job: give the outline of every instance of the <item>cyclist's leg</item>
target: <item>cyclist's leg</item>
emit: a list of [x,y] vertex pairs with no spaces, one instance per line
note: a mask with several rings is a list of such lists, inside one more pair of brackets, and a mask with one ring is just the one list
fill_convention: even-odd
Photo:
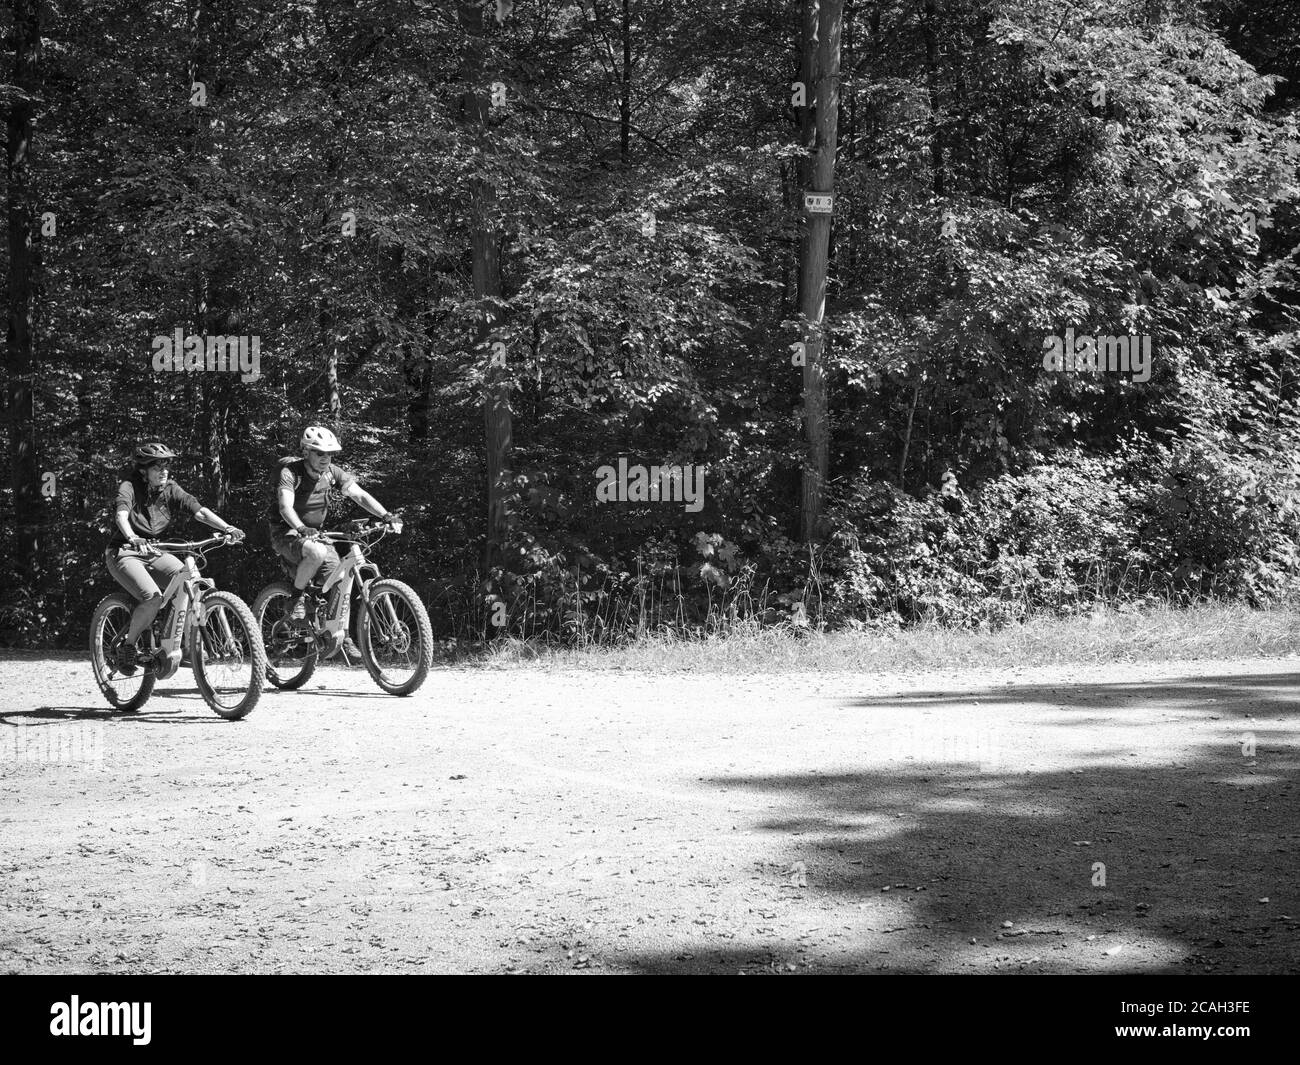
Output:
[[293,583],[296,590],[300,592],[307,587],[326,557],[327,545],[294,537],[286,537],[273,532],[272,539],[273,548],[279,556],[296,566]]
[[335,547],[331,544],[318,544],[314,545],[323,548],[323,552],[316,574],[323,585],[330,579],[341,563],[340,557]]
[[[181,559],[174,555],[166,553],[162,553],[146,560],[146,564],[157,585],[165,592],[175,576],[183,572],[184,564]],[[182,648],[183,661],[188,665],[188,658],[183,658],[187,652]]]
[[156,584],[164,593],[176,575],[184,571],[184,565],[181,559],[175,555],[167,553],[161,553],[145,560],[145,564]]
[[140,553],[125,549],[117,550],[109,549],[104,556],[111,575],[136,601],[126,639],[127,644],[134,644],[154,619],[162,605],[162,592]]
[[270,529],[270,540],[273,550],[279,557],[295,566],[302,561],[301,553],[302,541],[298,538],[285,536],[273,525]]
[[296,567],[293,584],[295,593],[289,597],[284,607],[285,617],[302,624],[306,616],[306,590],[325,557],[325,545],[295,537],[281,535],[278,530],[273,529],[271,539],[274,550],[284,560]]
[[301,558],[295,576],[294,584],[296,590],[301,591],[307,588],[313,579],[323,567],[332,548],[328,545],[315,541],[305,541],[301,547]]

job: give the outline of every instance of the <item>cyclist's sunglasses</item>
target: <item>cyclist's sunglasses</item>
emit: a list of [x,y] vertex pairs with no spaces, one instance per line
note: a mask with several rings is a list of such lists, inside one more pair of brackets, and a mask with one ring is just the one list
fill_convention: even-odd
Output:
[[171,460],[154,460],[141,467],[146,470],[159,469],[169,470],[171,467]]
[[307,454],[320,458],[329,458],[334,452],[327,452],[312,448],[307,448]]

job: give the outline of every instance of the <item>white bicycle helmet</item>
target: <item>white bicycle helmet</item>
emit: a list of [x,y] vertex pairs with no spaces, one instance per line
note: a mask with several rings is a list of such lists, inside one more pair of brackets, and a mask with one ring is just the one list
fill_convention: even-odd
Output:
[[301,446],[303,450],[310,449],[330,453],[337,453],[342,451],[342,447],[334,433],[327,428],[320,426],[309,426],[304,432],[301,439]]

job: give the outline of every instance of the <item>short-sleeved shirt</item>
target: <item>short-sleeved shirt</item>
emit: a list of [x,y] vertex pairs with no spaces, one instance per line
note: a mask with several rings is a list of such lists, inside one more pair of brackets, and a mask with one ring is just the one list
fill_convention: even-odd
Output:
[[327,519],[331,492],[341,492],[357,482],[355,476],[343,468],[332,463],[326,466],[319,476],[314,477],[307,468],[302,458],[282,463],[276,475],[274,500],[272,505],[271,520],[274,528],[283,533],[290,528],[279,512],[279,490],[285,487],[294,492],[293,509],[304,524],[313,528],[323,528]]
[[[132,479],[121,481],[117,492],[114,505],[114,513],[127,512],[129,525],[138,537],[157,538],[165,531],[172,521],[183,513],[193,515],[202,509],[202,504],[175,482],[170,480],[156,491]],[[115,521],[110,534],[110,546],[119,546],[126,542]]]

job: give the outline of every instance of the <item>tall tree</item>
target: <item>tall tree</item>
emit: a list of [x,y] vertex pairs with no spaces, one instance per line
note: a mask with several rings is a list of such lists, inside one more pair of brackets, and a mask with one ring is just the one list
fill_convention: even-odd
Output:
[[[822,511],[829,452],[823,323],[825,310],[832,213],[809,213],[806,217],[800,264],[800,314],[805,337],[804,388],[804,424],[807,449],[803,472],[800,513],[801,538],[806,542],[816,539],[818,520]],[[838,125],[839,79],[843,0],[805,0],[802,34],[801,70],[813,115],[810,123],[805,117],[805,128],[811,131],[810,155],[805,165],[805,191],[833,195]]]
[[35,395],[36,364],[33,319],[33,262],[30,176],[30,154],[40,38],[38,0],[11,0],[13,57],[11,99],[7,123],[7,206],[9,271],[7,347],[8,407],[10,426],[11,485],[15,519],[16,559],[22,573],[36,574],[39,561],[41,515],[40,478],[36,444]]
[[491,569],[507,536],[507,495],[511,478],[509,467],[512,442],[512,420],[509,371],[491,353],[489,343],[503,313],[498,231],[495,220],[495,188],[485,175],[490,99],[485,79],[486,32],[482,5],[463,1],[458,7],[459,19],[468,36],[464,74],[467,87],[461,100],[461,115],[477,146],[479,173],[473,178],[471,195],[472,271],[474,294],[480,306],[476,349],[490,360],[486,375],[484,407],[487,478],[487,529],[484,550],[484,566]]

